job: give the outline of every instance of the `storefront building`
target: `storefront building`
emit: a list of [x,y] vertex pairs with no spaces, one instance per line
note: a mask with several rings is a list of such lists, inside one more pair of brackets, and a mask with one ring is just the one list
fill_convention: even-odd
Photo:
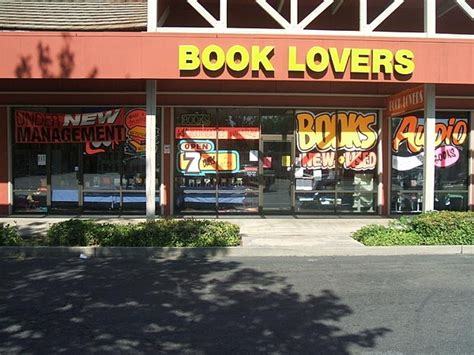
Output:
[[[474,210],[474,69],[474,11],[467,1],[389,1],[385,2],[329,0],[315,5],[313,1],[225,1],[168,1],[105,2],[87,10],[72,1],[35,4],[23,3],[22,11],[39,11],[36,6],[55,7],[55,16],[27,24],[22,16],[14,23],[7,20],[18,7],[18,2],[5,3],[0,20],[0,108],[0,215],[38,214],[135,214],[151,218],[168,215],[290,214],[331,215],[400,215],[432,210]],[[67,25],[57,19],[61,11],[75,14]],[[103,12],[116,12],[118,20],[108,20]],[[94,21],[83,21],[91,12],[97,17]]]

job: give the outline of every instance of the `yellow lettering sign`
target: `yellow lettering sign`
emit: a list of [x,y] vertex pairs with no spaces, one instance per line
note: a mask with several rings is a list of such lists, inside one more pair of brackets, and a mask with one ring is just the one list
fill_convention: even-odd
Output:
[[398,50],[395,54],[395,61],[396,63],[394,67],[395,71],[399,74],[404,75],[412,74],[414,72],[415,66],[414,59],[414,55],[412,51],[404,49],[400,50]]
[[210,45],[205,48],[202,53],[202,63],[205,68],[210,71],[218,71],[222,69],[225,64],[226,57],[224,52],[222,48],[216,45]]
[[[336,118],[336,113],[321,113],[316,116],[309,112],[304,112],[298,113],[296,117],[297,129],[297,145],[300,152],[307,152],[315,149],[321,152],[343,149],[348,151],[369,150],[376,146],[378,138],[378,134],[375,127],[376,123],[376,115],[372,113],[366,114],[351,111],[349,112],[338,112]],[[336,138],[336,131],[337,125],[340,132]]]
[[327,50],[321,47],[313,47],[307,52],[306,61],[307,66],[310,70],[316,73],[323,72],[328,69],[329,64],[330,60],[329,54]]
[[351,53],[351,49],[347,48],[344,48],[340,57],[338,51],[336,48],[329,48],[329,53],[331,57],[334,70],[337,73],[343,73],[346,71],[347,65],[348,64]]
[[242,46],[237,45],[230,47],[226,55],[226,59],[227,65],[231,70],[239,72],[245,70],[249,65],[249,54],[247,50]]
[[[380,73],[406,75],[412,74],[415,70],[414,53],[407,49],[401,49],[394,52],[388,49],[348,48],[338,49],[333,47],[327,48],[319,46],[313,46],[304,53],[299,53],[299,49],[295,46],[289,46],[287,68],[289,72],[304,73],[308,71],[315,73],[324,73],[330,69],[336,74],[346,73],[350,61],[350,73],[361,74],[376,74]],[[221,72],[226,66],[229,72],[243,72],[249,69],[253,72],[263,71],[268,72],[275,72],[272,60],[275,50],[274,46],[260,46],[254,45],[249,48],[239,45],[234,45],[226,49],[212,43],[201,50],[197,47],[192,45],[179,45],[179,70],[184,71],[195,71],[201,68],[211,72]],[[299,54],[305,58],[297,58]]]
[[266,46],[262,49],[258,46],[252,46],[252,71],[259,71],[261,67],[265,71],[270,72],[274,72],[275,70],[270,60],[270,56],[271,56],[274,50],[274,46]]
[[297,47],[291,46],[289,48],[289,53],[288,61],[289,59],[288,66],[288,70],[294,72],[304,72],[305,70],[305,64],[303,63],[298,63],[297,60]]
[[369,73],[370,71],[369,61],[371,52],[369,49],[365,49],[356,48],[352,49],[351,58],[351,73]]
[[200,65],[199,52],[199,48],[195,46],[191,45],[179,45],[179,70],[188,71],[192,71],[198,69]]

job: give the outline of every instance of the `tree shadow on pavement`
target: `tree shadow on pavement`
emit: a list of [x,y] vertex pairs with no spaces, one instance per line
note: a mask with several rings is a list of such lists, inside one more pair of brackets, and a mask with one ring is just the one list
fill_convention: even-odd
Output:
[[354,311],[328,289],[317,295],[300,295],[286,279],[273,273],[246,267],[241,263],[225,259],[205,258],[181,258],[170,260],[106,259],[3,259],[0,289],[0,353],[118,352],[135,353],[191,353],[196,354],[221,353],[327,353],[348,354],[353,346],[373,349],[378,338],[391,331],[386,328],[361,329],[358,333],[351,334],[343,331],[343,319]]

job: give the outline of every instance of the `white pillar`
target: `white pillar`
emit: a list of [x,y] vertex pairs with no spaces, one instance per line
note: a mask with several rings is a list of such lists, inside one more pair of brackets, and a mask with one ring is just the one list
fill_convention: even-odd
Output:
[[147,32],[155,32],[157,27],[158,19],[157,21],[158,13],[157,15],[158,9],[158,0],[148,0],[147,3]]
[[7,139],[7,146],[8,168],[8,213],[10,216],[13,212],[13,203],[14,199],[13,192],[13,158],[12,149],[13,145],[12,132],[13,129],[12,124],[12,116],[11,118],[12,108],[7,106],[7,132],[8,130]]
[[436,18],[437,20],[436,11],[436,1],[432,0],[424,0],[424,30],[427,35],[430,36],[434,35],[436,32]]
[[[379,139],[378,137],[377,152],[377,182],[378,180],[377,189],[377,211],[380,216],[382,213],[382,203],[384,199],[384,183],[385,177],[383,173],[384,171],[383,167],[386,163],[383,159],[383,146],[385,142],[383,138],[384,120],[384,113],[381,109],[378,112],[378,133]],[[385,201],[385,205],[387,202],[390,210],[390,204],[388,201]],[[385,188],[389,188],[389,186],[385,186]],[[375,211],[375,205],[374,208]]]
[[146,83],[146,218],[151,221],[155,219],[155,207],[156,185],[156,80],[147,80]]
[[473,192],[474,188],[473,184],[474,170],[474,111],[471,111],[470,114],[469,125],[470,129],[469,136],[469,151],[468,158],[469,156],[468,162],[469,170],[468,191],[469,195],[468,198],[469,204],[469,208],[474,205],[474,199]]
[[424,155],[423,176],[424,180],[423,189],[423,212],[434,210],[434,198],[435,176],[435,146],[436,132],[435,128],[436,112],[435,85],[431,84],[425,84],[424,97]]

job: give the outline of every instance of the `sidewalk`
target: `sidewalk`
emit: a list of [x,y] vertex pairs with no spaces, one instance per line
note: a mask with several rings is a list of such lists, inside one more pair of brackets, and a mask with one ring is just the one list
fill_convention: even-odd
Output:
[[[239,225],[243,241],[243,247],[201,248],[152,248],[98,247],[0,247],[0,257],[99,257],[151,258],[168,259],[175,259],[185,257],[202,257],[211,258],[234,257],[265,257],[269,256],[280,257],[356,256],[421,255],[474,255],[474,246],[404,246],[382,247],[366,247],[351,238],[350,234],[365,225],[374,223],[381,224],[387,224],[390,219],[378,217],[350,217],[288,216],[275,217],[236,216],[218,219],[221,221],[227,221]],[[0,218],[0,223],[7,223],[16,224],[23,235],[36,236],[45,235],[49,225],[72,218],[87,218],[102,222],[126,223],[144,221],[144,218],[110,216],[106,218],[102,216],[32,217],[16,217]]]
[[[239,225],[241,232],[244,247],[332,247],[336,248],[343,247],[364,247],[350,237],[351,233],[365,225],[374,223],[381,224],[387,224],[390,219],[378,217],[337,217],[303,216],[274,216],[270,217],[242,216],[219,218],[220,221],[225,221]],[[105,218],[101,216],[64,216],[60,217],[42,216],[32,217],[15,216],[6,218],[0,218],[0,223],[8,223],[17,225],[21,234],[29,236],[38,236],[45,235],[50,224],[66,220],[75,217],[89,218],[101,222],[127,223],[144,221],[144,218],[128,217],[119,217],[113,216]]]
[[375,217],[356,218],[350,217],[331,217],[331,218],[315,216],[286,216],[282,217],[252,218],[246,219],[228,218],[222,219],[236,224],[240,226],[244,247],[349,247],[360,246],[364,246],[350,237],[352,232],[354,232],[365,225],[376,223],[386,225],[390,219],[385,218]]

